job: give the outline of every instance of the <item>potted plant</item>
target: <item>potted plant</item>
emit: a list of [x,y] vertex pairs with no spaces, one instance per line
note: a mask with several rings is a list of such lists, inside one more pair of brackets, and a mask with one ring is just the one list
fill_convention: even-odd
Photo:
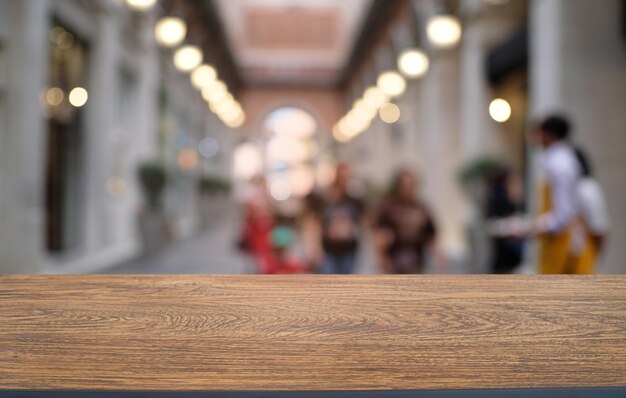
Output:
[[165,167],[161,162],[155,161],[150,161],[138,165],[137,175],[138,181],[143,195],[144,203],[138,217],[139,231],[143,245],[144,253],[151,253],[160,248],[167,241],[167,226],[164,208],[163,207],[163,198],[167,182],[167,171]]

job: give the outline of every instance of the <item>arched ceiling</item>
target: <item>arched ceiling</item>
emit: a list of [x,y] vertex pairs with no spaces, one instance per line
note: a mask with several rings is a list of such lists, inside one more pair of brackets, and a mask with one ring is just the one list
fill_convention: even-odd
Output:
[[362,29],[364,21],[371,8],[372,0],[216,0],[217,12],[222,22],[230,48],[239,67],[245,83],[251,85],[333,85],[350,57],[355,42]]

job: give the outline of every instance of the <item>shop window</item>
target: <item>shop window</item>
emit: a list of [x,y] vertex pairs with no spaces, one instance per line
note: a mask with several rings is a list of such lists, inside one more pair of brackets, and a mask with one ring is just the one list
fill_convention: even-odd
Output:
[[48,83],[41,96],[47,119],[47,143],[45,185],[45,239],[47,250],[52,253],[63,253],[77,248],[80,242],[84,197],[84,180],[85,109],[89,104],[89,88],[87,84],[88,57],[89,53],[87,44],[71,30],[56,21],[49,32],[49,44]]

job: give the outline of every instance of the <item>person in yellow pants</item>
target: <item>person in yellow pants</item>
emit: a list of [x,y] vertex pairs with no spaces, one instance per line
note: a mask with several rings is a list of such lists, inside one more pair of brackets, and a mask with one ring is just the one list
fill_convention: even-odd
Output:
[[535,220],[533,229],[539,240],[539,272],[543,274],[590,274],[594,272],[595,259],[597,254],[591,239],[585,228],[579,210],[577,185],[581,178],[581,167],[573,149],[568,140],[571,124],[562,116],[552,116],[545,119],[535,130],[535,142],[544,149],[543,167],[544,179],[541,190],[540,216]]

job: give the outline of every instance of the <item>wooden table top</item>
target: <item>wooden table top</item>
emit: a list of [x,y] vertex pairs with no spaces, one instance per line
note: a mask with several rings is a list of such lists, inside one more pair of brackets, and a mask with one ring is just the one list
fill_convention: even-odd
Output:
[[144,390],[183,391],[456,389],[550,387],[626,387],[626,278],[618,276],[558,277],[518,276],[186,276],[0,276],[0,389]]

